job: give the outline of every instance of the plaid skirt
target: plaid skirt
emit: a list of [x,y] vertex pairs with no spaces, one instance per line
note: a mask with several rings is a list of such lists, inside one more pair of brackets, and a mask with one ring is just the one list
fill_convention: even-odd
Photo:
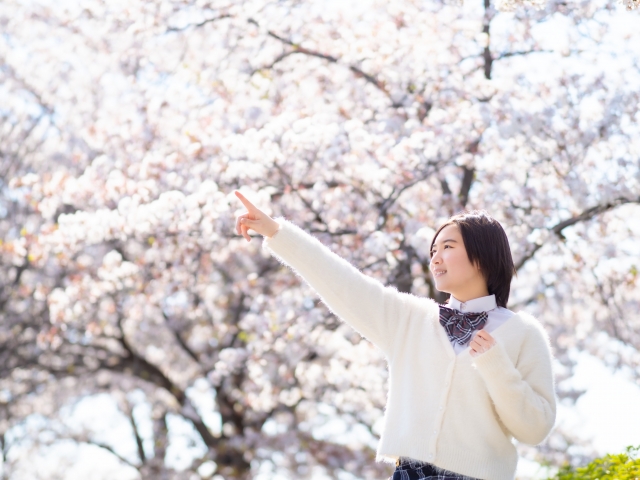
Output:
[[396,469],[389,480],[418,480],[422,479],[431,480],[479,480],[473,478],[438,468],[428,463],[415,460],[409,458],[401,457],[396,463]]

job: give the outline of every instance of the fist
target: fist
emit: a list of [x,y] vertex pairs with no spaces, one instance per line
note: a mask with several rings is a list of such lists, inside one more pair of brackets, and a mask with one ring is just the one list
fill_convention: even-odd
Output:
[[476,334],[471,341],[469,345],[471,351],[470,353],[473,358],[485,352],[494,346],[496,342],[494,338],[490,334],[484,330],[479,330]]

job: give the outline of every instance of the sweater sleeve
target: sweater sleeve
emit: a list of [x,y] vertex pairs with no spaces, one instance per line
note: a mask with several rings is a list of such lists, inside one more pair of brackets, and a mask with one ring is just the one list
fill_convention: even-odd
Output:
[[397,332],[406,330],[401,327],[403,322],[407,322],[410,316],[412,302],[421,301],[431,302],[434,306],[428,310],[438,310],[435,302],[399,292],[394,287],[385,287],[378,281],[365,275],[339,256],[332,252],[315,238],[284,219],[277,219],[281,229],[271,238],[265,239],[264,246],[282,262],[288,265],[314,289],[330,310],[378,347],[389,357],[392,352]]
[[556,402],[552,366],[552,354],[547,333],[538,322],[527,324],[528,330],[515,366],[501,343],[497,342],[491,349],[476,357],[474,364],[484,380],[500,419],[518,441],[530,445],[537,445],[543,442],[554,426],[556,415]]

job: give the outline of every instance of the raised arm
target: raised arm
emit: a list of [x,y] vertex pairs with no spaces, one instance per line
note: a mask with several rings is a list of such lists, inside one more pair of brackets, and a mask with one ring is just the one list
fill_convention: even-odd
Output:
[[378,281],[363,274],[345,260],[332,252],[315,238],[284,219],[274,220],[260,211],[243,197],[237,193],[247,208],[249,213],[237,218],[237,233],[248,236],[243,227],[248,227],[266,236],[265,246],[280,260],[291,267],[318,293],[325,304],[337,315],[385,352],[386,356],[391,356],[399,333],[405,331],[404,324],[412,320],[419,321],[437,321],[438,307],[432,300],[398,292],[395,288],[384,286]]

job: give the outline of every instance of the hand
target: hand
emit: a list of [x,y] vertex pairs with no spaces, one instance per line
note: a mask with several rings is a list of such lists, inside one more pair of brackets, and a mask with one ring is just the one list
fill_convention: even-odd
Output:
[[496,343],[495,339],[487,332],[484,330],[479,330],[469,344],[471,351],[471,356],[474,357],[479,355],[485,352],[494,346]]
[[252,240],[247,231],[250,229],[264,236],[271,237],[277,232],[280,226],[277,222],[256,207],[238,191],[235,191],[235,194],[240,200],[246,208],[248,212],[237,217],[236,222],[236,230],[237,234],[241,235],[248,241]]

